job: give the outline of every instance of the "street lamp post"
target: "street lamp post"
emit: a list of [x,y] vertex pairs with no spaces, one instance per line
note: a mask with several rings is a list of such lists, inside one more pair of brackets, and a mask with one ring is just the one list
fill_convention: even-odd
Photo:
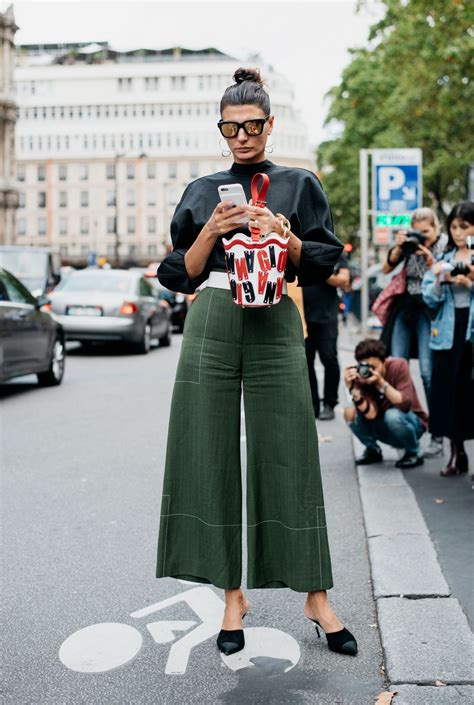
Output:
[[120,158],[125,155],[117,153],[114,159],[114,203],[115,207],[114,226],[114,234],[115,238],[114,247],[114,263],[116,268],[118,268],[120,264],[120,253],[119,255],[120,241],[118,223],[119,214],[118,199],[118,165]]
[[[119,221],[119,199],[118,176],[118,168],[119,160],[128,155],[125,153],[116,153],[114,159],[114,201],[115,207],[114,230],[115,241],[114,246],[114,253],[115,267],[119,268],[120,262],[120,256],[119,249],[121,244],[120,240],[118,223]],[[137,157],[140,159],[146,159],[147,155],[146,153],[142,153]]]

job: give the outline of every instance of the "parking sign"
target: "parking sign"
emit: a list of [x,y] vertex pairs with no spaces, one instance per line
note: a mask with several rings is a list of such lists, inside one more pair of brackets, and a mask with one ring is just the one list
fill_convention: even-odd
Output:
[[387,214],[394,215],[411,212],[422,205],[422,158],[420,149],[381,149],[372,151],[373,212],[380,214]]

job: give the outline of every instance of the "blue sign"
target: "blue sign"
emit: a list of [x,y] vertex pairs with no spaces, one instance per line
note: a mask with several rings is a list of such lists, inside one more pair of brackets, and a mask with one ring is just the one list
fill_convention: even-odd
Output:
[[88,252],[87,259],[87,266],[89,267],[93,267],[97,266],[97,252],[92,250]]
[[412,211],[421,206],[422,199],[421,188],[421,164],[374,164],[374,172],[375,186],[374,191],[375,199],[374,210],[378,212],[393,213],[404,213]]

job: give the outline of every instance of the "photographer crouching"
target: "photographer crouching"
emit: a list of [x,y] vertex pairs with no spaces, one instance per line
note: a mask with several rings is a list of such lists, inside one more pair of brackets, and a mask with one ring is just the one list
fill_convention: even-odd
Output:
[[356,465],[365,465],[380,462],[384,459],[378,441],[405,450],[404,456],[395,463],[396,467],[407,469],[423,464],[423,457],[420,449],[419,440],[427,428],[428,415],[421,406],[410,373],[408,362],[403,358],[387,357],[386,347],[382,341],[367,339],[362,341],[356,346],[354,355],[358,364],[346,367],[344,371],[344,381],[350,392],[354,406],[344,409],[344,417],[353,432],[365,446],[365,450],[361,458],[356,460]]

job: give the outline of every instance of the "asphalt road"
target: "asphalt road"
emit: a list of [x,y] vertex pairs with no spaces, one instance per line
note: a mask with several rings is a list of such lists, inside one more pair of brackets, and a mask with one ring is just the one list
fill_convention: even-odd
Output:
[[248,590],[251,607],[246,623],[248,647],[233,661],[220,658],[213,636],[193,639],[194,626],[215,625],[222,607],[222,590],[153,577],[169,404],[181,337],[174,336],[172,346],[140,357],[106,349],[85,353],[78,345],[70,345],[64,382],[59,388],[39,389],[31,376],[3,386],[2,442],[4,537],[3,702],[13,705],[160,705],[164,703],[213,703],[369,705],[383,688],[382,657],[372,597],[364,528],[349,435],[340,418],[321,425],[321,456],[335,580],[331,598],[342,620],[358,637],[360,652],[356,659],[331,653],[302,614],[304,595],[286,590]]

